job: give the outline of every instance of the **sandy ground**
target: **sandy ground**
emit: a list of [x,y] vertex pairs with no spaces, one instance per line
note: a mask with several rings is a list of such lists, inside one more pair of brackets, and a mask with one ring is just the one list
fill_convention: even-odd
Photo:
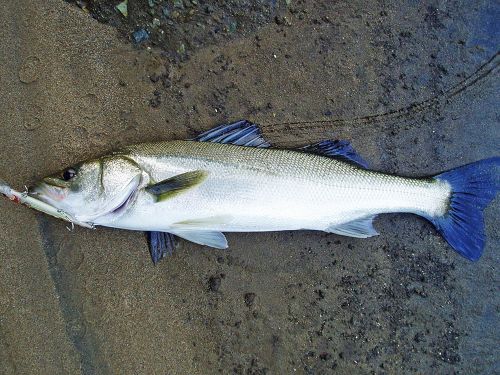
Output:
[[[488,242],[483,258],[474,264],[455,254],[427,223],[411,215],[387,215],[376,220],[380,237],[361,240],[314,232],[229,234],[230,249],[222,252],[181,241],[178,252],[155,267],[151,263],[143,234],[109,229],[68,231],[64,223],[0,200],[0,374],[259,374],[392,373],[491,374],[499,371],[499,199],[486,212]],[[197,49],[184,63],[170,64],[157,51],[134,48],[118,37],[115,29],[98,23],[80,10],[59,0],[0,2],[0,127],[0,176],[18,188],[73,163],[131,143],[191,136],[225,121],[246,118],[261,123],[267,138],[278,147],[289,147],[335,136],[351,139],[357,149],[376,169],[413,176],[425,175],[498,154],[500,110],[498,2],[464,2],[409,2],[404,4],[301,2],[302,17],[291,16],[291,25],[268,24],[251,35]],[[151,76],[169,77],[170,87],[165,87]],[[321,123],[296,123],[316,119],[329,120]]]

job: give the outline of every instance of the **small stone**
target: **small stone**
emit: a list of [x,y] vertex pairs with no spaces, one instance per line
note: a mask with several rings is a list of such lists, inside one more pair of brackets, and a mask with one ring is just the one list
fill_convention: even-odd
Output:
[[322,352],[319,356],[320,359],[324,361],[325,361],[331,358],[331,355],[330,354],[326,352]]
[[318,296],[318,299],[321,300],[325,298],[325,294],[323,290],[319,289],[318,289],[314,291]]
[[140,29],[132,33],[132,37],[135,43],[139,44],[149,39],[149,35],[147,31],[143,29]]
[[254,293],[246,293],[244,296],[244,298],[246,306],[250,307],[253,306],[254,301],[256,297],[256,294]]
[[161,102],[161,97],[159,96],[155,96],[149,100],[149,103],[152,108],[158,108],[160,106]]
[[126,0],[116,5],[116,9],[125,17],[128,17],[128,0]]
[[276,16],[275,18],[275,22],[277,25],[284,26],[289,26],[291,25],[291,21],[285,16]]
[[235,21],[231,21],[228,26],[227,29],[229,33],[234,33],[237,29],[237,22]]
[[154,73],[149,77],[151,81],[151,82],[155,83],[159,81],[160,77],[160,76],[155,73]]
[[220,276],[211,276],[208,281],[209,290],[213,292],[217,292],[219,289],[221,285],[221,280]]

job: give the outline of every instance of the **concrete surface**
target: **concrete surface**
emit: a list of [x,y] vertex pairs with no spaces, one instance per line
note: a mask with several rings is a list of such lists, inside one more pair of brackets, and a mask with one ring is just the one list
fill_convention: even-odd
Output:
[[[2,200],[0,205],[0,374],[258,374],[395,373],[486,374],[499,373],[499,208],[498,199],[486,211],[488,242],[483,258],[472,264],[456,255],[426,222],[410,215],[387,215],[376,220],[380,237],[362,240],[311,232],[228,235],[230,250],[218,251],[182,241],[176,254],[153,267],[143,234],[109,229],[68,231],[65,224]],[[500,137],[499,27],[500,6],[495,1],[418,3],[298,2],[301,16],[290,16],[291,25],[268,24],[250,36],[200,48],[184,63],[171,64],[154,51],[133,48],[119,39],[114,29],[96,22],[82,11],[59,0],[0,2],[0,127],[0,176],[18,188],[75,162],[98,155],[125,144],[162,139],[185,138],[224,121],[245,118],[261,123],[267,138],[278,147],[291,147],[334,136],[347,138],[376,169],[407,175],[427,175],[498,154]],[[149,78],[153,75],[166,76],[173,84],[166,88]],[[302,123],[319,118],[325,122]]]

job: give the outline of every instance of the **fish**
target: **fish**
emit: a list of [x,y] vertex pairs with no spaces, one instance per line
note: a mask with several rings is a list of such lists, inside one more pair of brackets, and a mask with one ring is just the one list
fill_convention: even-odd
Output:
[[500,187],[500,157],[485,159],[432,176],[417,178],[402,177],[369,169],[367,162],[356,152],[350,142],[343,140],[324,140],[295,149],[281,149],[273,147],[264,138],[258,125],[245,119],[233,123],[221,125],[189,140],[178,140],[132,145],[95,159],[80,163],[41,180],[29,189],[29,195],[67,214],[77,222],[91,227],[101,226],[146,232],[153,264],[172,253],[178,237],[198,244],[220,249],[229,247],[224,232],[251,232],[311,230],[358,238],[368,238],[379,234],[372,224],[378,214],[401,212],[416,214],[430,221],[454,250],[471,261],[479,260],[486,242],[483,210],[495,197]]

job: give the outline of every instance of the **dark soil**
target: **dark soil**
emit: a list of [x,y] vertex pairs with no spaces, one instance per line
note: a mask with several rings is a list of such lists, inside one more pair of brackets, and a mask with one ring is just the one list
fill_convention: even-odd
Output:
[[[300,13],[296,4],[288,4],[283,0],[267,0],[245,1],[233,0],[228,1],[168,0],[128,0],[128,14],[126,18],[116,7],[121,1],[93,0],[67,0],[83,9],[100,22],[116,27],[122,37],[144,47],[149,46],[159,48],[171,59],[185,59],[194,51],[202,47],[217,44],[229,39],[246,36],[268,23],[273,21],[279,24],[288,24],[292,14]],[[141,29],[147,33],[145,40],[137,41],[133,34]]]

